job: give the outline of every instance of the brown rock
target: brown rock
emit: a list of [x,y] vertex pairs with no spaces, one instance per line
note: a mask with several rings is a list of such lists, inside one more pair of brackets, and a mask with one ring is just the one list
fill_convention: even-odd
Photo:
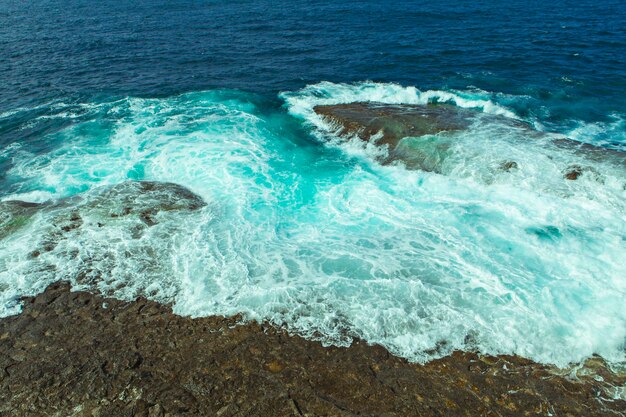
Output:
[[410,169],[439,172],[441,162],[445,159],[449,144],[444,138],[425,138],[419,141],[419,146],[405,146],[401,144],[402,139],[460,131],[469,127],[471,117],[477,116],[478,112],[447,104],[415,105],[395,105],[376,103],[357,102],[346,104],[315,106],[314,111],[336,127],[338,135],[344,137],[356,136],[366,142],[374,141],[378,145],[388,146],[389,156],[379,161],[384,164],[401,161]]
[[578,165],[574,165],[569,167],[568,167],[564,175],[564,178],[570,180],[577,180],[583,173],[583,168]]
[[469,127],[471,117],[476,115],[477,111],[469,110],[446,104],[416,105],[395,105],[361,102],[321,106],[315,106],[314,111],[339,127],[339,133],[343,135],[357,135],[362,139],[368,141],[375,135],[382,133],[381,144],[389,144],[394,148],[402,138],[430,135],[446,131],[459,131]]
[[[355,102],[353,103],[315,106],[313,110],[336,128],[336,134],[342,137],[357,137],[366,142],[374,141],[379,145],[388,145],[389,156],[380,162],[384,164],[400,160],[410,169],[440,172],[440,166],[454,137],[453,133],[469,128],[472,121],[478,117],[482,120],[496,125],[513,127],[524,131],[524,137],[539,139],[547,139],[546,143],[566,152],[583,156],[591,161],[610,161],[618,167],[626,168],[626,153],[561,137],[552,137],[533,128],[529,124],[502,116],[486,114],[476,110],[463,108],[448,104],[408,105],[398,105],[370,102]],[[500,165],[501,171],[508,172],[518,168],[517,163],[513,161],[505,161]],[[566,179],[575,180],[583,173],[579,170],[570,169],[564,174]],[[402,138],[421,138],[412,141],[410,146],[401,146]],[[431,135],[438,135],[434,139]]]
[[0,416],[140,416],[144,417],[187,416],[353,416],[484,416],[563,415],[590,417],[624,415],[626,400],[610,399],[610,388],[626,383],[626,377],[610,372],[600,358],[593,358],[575,380],[567,378],[570,373],[514,356],[489,357],[460,352],[424,365],[413,364],[389,354],[384,348],[357,341],[350,348],[322,347],[319,343],[288,335],[276,328],[255,323],[236,325],[241,318],[210,317],[195,319],[173,315],[169,307],[142,299],[129,303],[82,292],[70,293],[68,284],[51,285],[43,294],[26,300],[21,315],[0,319]]
[[281,372],[284,368],[284,366],[280,363],[276,361],[273,361],[267,364],[268,371],[269,370],[271,371],[269,372],[276,373]]
[[568,166],[564,173],[564,178],[568,180],[576,180],[584,174],[589,175],[593,179],[597,181],[602,182],[602,177],[598,171],[592,167],[588,166],[583,166],[576,164]]

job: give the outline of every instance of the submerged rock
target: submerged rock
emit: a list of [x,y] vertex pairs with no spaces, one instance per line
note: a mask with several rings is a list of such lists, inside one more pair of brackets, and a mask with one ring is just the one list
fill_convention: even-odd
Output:
[[204,201],[198,196],[186,188],[174,183],[150,181],[130,181],[103,189],[85,201],[81,206],[81,211],[89,211],[105,217],[115,218],[136,215],[149,226],[158,223],[156,217],[160,212],[179,211],[190,211],[198,209],[205,205]]
[[597,170],[592,167],[587,166],[583,166],[576,164],[568,166],[564,172],[564,178],[568,180],[576,180],[584,174],[586,173],[590,176],[597,181],[601,181],[600,175]]
[[83,222],[82,217],[97,218],[104,222],[117,218],[136,217],[148,227],[157,224],[159,213],[175,211],[192,211],[203,207],[206,203],[200,197],[184,187],[174,183],[150,181],[131,181],[95,190],[88,194],[70,197],[56,202],[42,203],[35,203],[20,201],[8,201],[0,202],[0,240],[26,225],[32,216],[38,212],[43,211],[54,213],[52,225],[57,227],[59,233],[67,233],[80,227]]
[[[609,160],[619,166],[626,167],[626,153],[588,144],[538,131],[525,122],[501,116],[489,114],[448,104],[408,105],[389,104],[370,102],[356,102],[345,104],[315,106],[313,110],[327,122],[338,136],[346,138],[357,137],[366,142],[388,146],[388,155],[380,160],[384,165],[400,160],[410,169],[441,172],[443,163],[449,156],[449,150],[455,142],[455,135],[469,129],[476,120],[494,127],[512,129],[523,132],[523,139],[544,140],[556,150],[565,151],[572,156],[582,156],[590,161],[603,162]],[[504,159],[499,164],[500,172],[510,172],[518,168],[517,162]],[[576,179],[582,173],[575,170],[571,170],[565,174],[565,179]],[[407,142],[407,138],[418,139]]]
[[[121,265],[128,263],[128,269],[135,265],[143,270],[164,268],[159,258],[167,255],[159,251],[166,250],[169,237],[178,227],[184,213],[190,213],[206,205],[200,197],[178,184],[164,182],[144,181],[129,181],[109,187],[94,190],[88,194],[59,202],[57,210],[53,210],[50,224],[45,231],[38,247],[30,256],[36,257],[37,253],[50,252],[61,246],[55,255],[66,260],[83,259],[88,262],[78,262],[72,276],[77,282],[93,284],[100,280],[114,275],[112,271],[122,269]],[[166,227],[159,231],[150,234],[150,239],[144,242],[139,241],[149,230],[163,221],[167,221]],[[114,241],[106,242],[107,236]]]
[[499,166],[499,167],[502,171],[509,172],[518,169],[518,165],[517,162],[513,161],[503,161]]
[[384,348],[357,341],[348,348],[329,347],[288,334],[267,324],[250,323],[240,324],[240,318],[209,317],[193,319],[172,314],[171,308],[141,298],[131,302],[108,299],[85,292],[70,292],[68,284],[56,283],[38,296],[26,299],[22,313],[0,321],[0,415],[23,416],[240,416],[455,416],[559,416],[586,417],[623,415],[626,403],[616,395],[626,381],[625,376],[611,372],[600,358],[593,358],[577,371],[557,369],[514,356],[486,356],[459,352],[423,365],[413,364],[391,355]]
[[[374,142],[378,145],[388,145],[389,156],[380,162],[386,164],[399,160],[409,168],[435,172],[439,172],[451,143],[453,134],[468,129],[476,117],[480,116],[502,124],[529,129],[528,125],[519,121],[495,115],[486,115],[478,111],[447,104],[409,105],[399,104],[395,105],[369,102],[357,102],[345,104],[314,106],[315,112],[336,128],[336,134],[342,137],[357,137],[366,142]],[[405,143],[402,139],[424,137],[417,142]]]
[[[44,282],[61,278],[88,287],[107,287],[110,294],[125,287],[127,293],[133,295],[141,293],[149,284],[144,284],[137,279],[129,281],[128,277],[139,274],[142,280],[150,282],[170,282],[164,277],[171,273],[171,249],[174,237],[183,230],[186,218],[206,204],[201,198],[182,186],[170,183],[142,181],[124,183],[92,190],[87,193],[47,204],[35,204],[19,202],[4,203],[3,207],[11,208],[11,221],[6,223],[10,227],[4,227],[5,237],[17,231],[16,222],[25,223],[23,219],[38,213],[36,223],[27,229],[33,237],[26,239],[21,235],[20,253],[15,252],[14,257],[25,257],[29,262],[15,262],[14,273]],[[160,287],[152,286],[150,291],[167,292],[174,291],[165,284]]]
[[594,145],[570,139],[559,138],[550,142],[558,147],[572,152],[579,155],[583,155],[587,159],[591,161],[605,161],[609,159],[616,162],[616,165],[626,168],[626,152]]
[[0,202],[0,239],[2,239],[25,226],[29,222],[31,218],[44,204],[33,203],[21,201],[13,201],[4,201]]

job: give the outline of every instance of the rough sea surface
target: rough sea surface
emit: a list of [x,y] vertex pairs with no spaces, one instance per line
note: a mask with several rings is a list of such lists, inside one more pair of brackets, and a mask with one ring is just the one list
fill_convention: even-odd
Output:
[[[626,88],[626,4],[622,1],[533,1],[512,4],[489,0],[453,5],[435,1],[379,2],[319,2],[73,1],[0,2],[0,316],[19,313],[19,297],[41,291],[54,280],[67,279],[77,288],[97,289],[127,300],[143,294],[157,301],[173,302],[176,313],[195,316],[243,314],[250,319],[268,319],[299,334],[341,346],[357,337],[382,345],[397,355],[421,362],[461,349],[493,354],[512,353],[561,366],[598,354],[615,364],[624,363],[626,332]],[[387,149],[338,138],[312,107],[352,102],[400,104],[448,103],[528,123],[551,139],[570,139],[607,149],[606,156],[592,157],[556,146],[512,124],[475,123],[455,138],[438,173],[407,170],[402,164],[380,165],[376,159]],[[104,189],[131,180],[177,183],[201,197],[206,205],[177,206],[153,215],[125,213],[103,220]],[[585,170],[574,182],[563,175],[573,164]],[[498,169],[503,157],[518,163],[511,173]],[[15,206],[10,200],[44,204]]]

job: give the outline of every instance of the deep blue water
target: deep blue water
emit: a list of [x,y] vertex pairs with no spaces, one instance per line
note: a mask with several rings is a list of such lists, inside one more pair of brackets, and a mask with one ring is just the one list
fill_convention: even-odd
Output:
[[[412,360],[426,360],[458,348],[518,354],[561,365],[598,353],[616,362],[623,361],[625,336],[626,168],[613,160],[590,160],[520,138],[520,132],[480,127],[461,135],[440,175],[377,165],[376,150],[338,142],[311,110],[314,105],[361,101],[416,104],[436,100],[520,119],[542,130],[619,151],[626,147],[626,3],[622,0],[505,2],[492,0],[469,2],[417,1],[156,1],[0,1],[0,198],[41,202],[90,193],[99,186],[140,179],[178,182],[211,202],[198,218],[166,221],[138,241],[120,224],[106,231],[91,229],[87,221],[78,234],[36,261],[28,257],[33,236],[44,236],[54,218],[41,214],[22,231],[0,240],[0,291],[3,315],[15,312],[17,296],[41,290],[51,280],[63,278],[127,298],[140,294],[175,303],[178,312],[192,315],[245,313],[252,318],[265,318],[330,343],[346,344],[352,334],[380,344]],[[519,172],[504,177],[490,168],[504,155],[519,162]],[[574,163],[591,167],[579,182],[563,180],[562,170]],[[78,282],[85,265],[108,276],[103,282]]]
[[605,120],[609,113],[624,111],[626,82],[626,4],[619,0],[585,1],[486,1],[464,2],[422,1],[322,1],[318,2],[298,1],[76,1],[3,1],[0,5],[0,110],[31,105],[48,99],[80,96],[111,95],[161,96],[213,88],[232,88],[264,93],[292,90],[323,80],[342,82],[372,80],[431,88],[475,86],[488,91],[529,96],[540,101],[530,108],[537,113],[545,105],[556,119],[584,116],[586,120]]

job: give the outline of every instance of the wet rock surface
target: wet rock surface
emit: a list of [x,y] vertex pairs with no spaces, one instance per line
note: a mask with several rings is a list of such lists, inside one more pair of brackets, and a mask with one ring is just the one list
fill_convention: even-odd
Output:
[[0,239],[4,238],[27,224],[31,218],[44,204],[33,203],[21,201],[0,201]]
[[[357,137],[366,142],[371,142],[388,147],[389,154],[379,162],[385,164],[401,161],[407,168],[439,173],[441,166],[454,139],[454,133],[468,129],[477,117],[493,122],[532,131],[528,125],[522,122],[500,116],[485,114],[481,112],[448,104],[408,105],[397,105],[367,102],[356,102],[354,103],[316,106],[313,110],[336,129],[335,134],[342,137]],[[406,138],[419,138],[406,143]]]
[[87,201],[84,205],[87,209],[99,213],[103,216],[108,216],[115,218],[132,215],[137,215],[146,225],[151,226],[159,222],[154,218],[161,212],[175,211],[182,210],[190,211],[202,208],[205,204],[201,198],[189,190],[177,184],[165,182],[147,181],[129,181],[107,188],[102,189],[95,197]]
[[463,130],[469,127],[471,117],[476,116],[477,112],[446,104],[417,106],[413,105],[397,105],[358,102],[345,104],[317,106],[313,109],[336,129],[336,134],[342,137],[357,137],[366,142],[373,142],[380,146],[387,146],[388,155],[379,159],[381,163],[386,164],[401,160],[408,169],[417,169],[432,172],[438,172],[442,161],[446,158],[446,154],[450,145],[449,138],[440,137],[420,140],[417,147],[404,143],[403,139],[410,137],[419,137]]
[[9,219],[0,223],[0,249],[7,249],[8,255],[3,256],[3,268],[14,277],[12,282],[18,286],[21,281],[25,287],[36,285],[41,286],[60,280],[65,280],[86,288],[96,288],[102,293],[129,299],[143,294],[168,300],[178,289],[178,281],[167,279],[174,274],[171,254],[179,236],[185,232],[185,222],[191,221],[206,204],[201,197],[182,186],[172,183],[148,181],[130,181],[111,186],[98,188],[61,200],[38,204],[15,201],[0,203],[0,219]]
[[56,213],[53,225],[56,229],[47,240],[51,241],[58,240],[63,234],[79,228],[84,223],[82,218],[86,216],[100,219],[100,228],[115,219],[136,217],[147,227],[157,224],[159,214],[174,211],[193,211],[205,206],[205,202],[198,196],[186,188],[174,183],[150,181],[128,181],[113,186],[97,189],[90,195],[78,195],[54,202],[40,203],[34,203],[16,200],[0,202],[0,239],[5,237],[25,226],[31,218],[40,211],[48,211]]
[[[523,133],[522,138],[538,141],[544,141],[546,145],[575,156],[581,156],[590,161],[601,162],[611,161],[618,169],[626,168],[626,152],[606,148],[539,131],[522,121],[447,104],[409,105],[399,105],[370,102],[355,102],[344,104],[314,106],[314,111],[327,122],[338,136],[348,138],[355,136],[366,142],[374,142],[378,145],[386,145],[390,153],[379,161],[384,164],[400,161],[408,168],[440,173],[443,161],[448,157],[447,152],[455,140],[454,134],[470,128],[477,119],[495,128],[512,128]],[[501,172],[511,172],[519,166],[516,161],[503,160],[500,164]],[[580,176],[582,171],[569,168],[564,174],[565,179],[574,180]],[[406,138],[420,138],[406,143]]]
[[553,370],[518,357],[486,357],[460,352],[424,365],[411,364],[392,356],[384,348],[357,342],[349,348],[323,347],[318,343],[291,336],[269,325],[252,323],[237,325],[237,318],[212,317],[195,319],[173,315],[169,307],[141,299],[128,303],[83,292],[70,292],[67,284],[55,283],[39,296],[26,299],[22,314],[0,320],[0,416],[322,416],[624,416],[626,401],[609,398],[611,386],[623,386],[625,379],[608,371],[599,358],[593,359],[576,381]]
[[596,181],[600,181],[600,175],[593,167],[583,166],[578,165],[574,164],[567,167],[567,168],[564,172],[564,178],[571,181],[576,180],[585,174],[590,176],[596,180]]
[[430,135],[448,131],[457,131],[465,129],[470,126],[470,118],[476,115],[476,111],[469,110],[446,104],[430,105],[395,105],[359,102],[345,104],[316,106],[313,111],[339,126],[341,135],[357,135],[364,140],[369,140],[380,132],[382,136],[379,141],[380,144],[388,144],[395,147],[402,138],[408,137]]

